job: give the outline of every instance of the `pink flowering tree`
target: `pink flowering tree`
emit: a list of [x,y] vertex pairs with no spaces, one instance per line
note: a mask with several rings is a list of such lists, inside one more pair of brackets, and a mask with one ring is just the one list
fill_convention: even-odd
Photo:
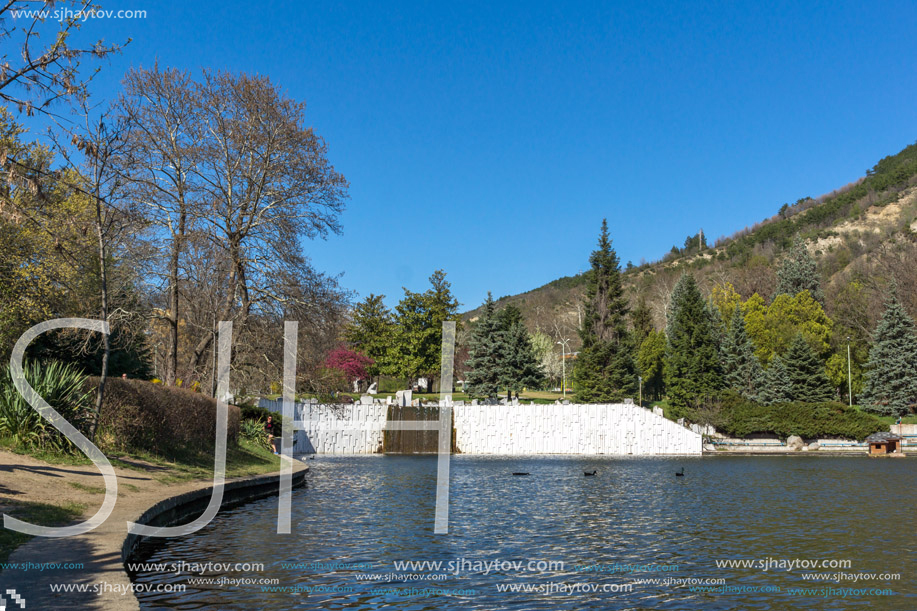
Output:
[[373,365],[375,361],[371,358],[342,346],[330,352],[324,363],[325,368],[342,372],[346,376],[348,380],[361,380],[368,379],[367,368]]

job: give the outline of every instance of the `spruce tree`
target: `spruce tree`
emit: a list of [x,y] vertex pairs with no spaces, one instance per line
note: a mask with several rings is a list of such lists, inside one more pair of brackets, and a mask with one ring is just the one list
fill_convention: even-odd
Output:
[[476,397],[485,398],[494,398],[498,396],[501,386],[502,363],[504,352],[503,334],[499,329],[499,322],[496,315],[492,296],[489,291],[481,314],[471,330],[469,340],[469,359],[465,362],[469,370],[466,376],[466,387],[469,394]]
[[628,306],[623,290],[619,261],[608,235],[607,220],[603,219],[598,247],[590,256],[591,269],[587,274],[582,325],[579,331],[582,342],[582,347],[575,363],[573,373],[574,397],[577,402],[611,402],[635,395],[637,381],[630,335],[626,325]]
[[873,343],[870,349],[864,388],[859,400],[867,410],[880,414],[898,416],[906,414],[917,401],[917,336],[914,323],[897,298],[897,291],[893,288],[891,296],[873,335]]
[[644,297],[641,296],[636,306],[631,313],[631,317],[633,329],[633,340],[634,346],[639,347],[650,333],[656,331],[652,319],[652,315]]
[[721,367],[717,345],[717,338],[707,306],[692,276],[684,273],[673,291],[673,300],[669,307],[670,317],[665,370],[665,382],[671,404],[677,413],[684,415],[690,414],[689,410],[703,403],[722,387]]
[[778,285],[775,294],[787,294],[793,297],[804,290],[808,290],[813,298],[817,300],[820,304],[824,305],[824,297],[821,287],[821,282],[816,263],[809,253],[804,243],[799,236],[796,236],[793,245],[787,254],[777,274]]
[[792,397],[794,401],[814,403],[829,401],[834,397],[834,391],[826,372],[825,363],[818,358],[802,334],[798,333],[795,337],[784,357],[784,362],[792,384]]
[[777,403],[789,402],[793,400],[793,386],[792,381],[782,359],[776,355],[772,360],[764,376],[764,385],[757,397],[757,400],[765,405],[771,405]]
[[722,345],[721,351],[724,375],[724,385],[735,390],[745,397],[754,400],[764,387],[764,371],[756,355],[746,332],[744,320],[740,307],[736,306],[731,317],[730,326]]
[[500,365],[500,387],[507,389],[507,398],[511,399],[511,393],[515,392],[517,397],[520,391],[526,388],[539,387],[544,383],[544,373],[525,326],[521,321],[516,321],[506,330],[502,332],[502,357]]

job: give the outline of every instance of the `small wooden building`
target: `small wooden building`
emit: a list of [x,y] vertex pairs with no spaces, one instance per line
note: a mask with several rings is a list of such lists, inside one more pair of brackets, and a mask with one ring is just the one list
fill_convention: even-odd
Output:
[[900,436],[894,433],[888,432],[881,432],[873,434],[866,438],[866,443],[869,444],[869,455],[901,454],[901,446],[902,440]]

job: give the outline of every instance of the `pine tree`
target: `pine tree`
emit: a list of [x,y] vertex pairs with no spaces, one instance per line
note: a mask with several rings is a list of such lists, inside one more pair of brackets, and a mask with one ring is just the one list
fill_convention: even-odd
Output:
[[636,306],[631,313],[631,318],[633,329],[633,341],[635,346],[639,347],[651,332],[655,331],[652,319],[652,315],[644,297],[641,296]]
[[764,371],[756,355],[746,332],[744,319],[740,307],[735,306],[728,331],[723,342],[721,351],[725,386],[734,389],[746,398],[754,400],[764,387]]
[[603,219],[598,247],[590,256],[591,269],[587,275],[582,325],[579,331],[582,342],[582,347],[575,363],[573,374],[574,397],[576,401],[585,403],[598,402],[614,402],[635,394],[637,378],[633,359],[631,339],[626,326],[628,306],[623,290],[619,261],[609,239],[607,220]]
[[782,359],[776,355],[772,360],[764,375],[764,385],[757,397],[758,401],[766,405],[771,405],[777,403],[789,402],[793,400],[793,386],[792,381]]
[[489,291],[481,314],[471,330],[469,340],[469,351],[470,357],[466,363],[469,370],[466,376],[466,384],[467,392],[473,396],[485,398],[494,398],[498,396],[501,386],[502,363],[504,351],[503,335],[500,331],[497,317],[496,317],[492,295]]
[[722,387],[721,369],[716,335],[708,309],[693,277],[685,273],[679,280],[673,292],[673,299],[669,307],[670,316],[665,374],[665,382],[670,401],[678,414],[690,414],[689,410],[702,403]]
[[897,298],[897,290],[893,288],[891,296],[873,335],[873,343],[870,351],[864,388],[859,400],[867,410],[881,414],[898,416],[903,415],[917,402],[917,336],[914,323]]
[[801,333],[796,335],[789,349],[784,357],[784,362],[792,384],[792,395],[793,401],[813,403],[833,400],[834,392],[826,373],[825,364],[816,355]]
[[821,282],[816,263],[809,253],[803,241],[797,236],[782,265],[777,272],[778,285],[775,294],[787,294],[792,297],[807,289],[815,300],[824,306],[824,296],[820,286]]
[[525,388],[539,387],[543,384],[545,376],[539,360],[536,355],[529,335],[524,324],[520,321],[516,321],[506,330],[502,332],[502,357],[500,365],[500,385],[507,390],[507,398],[510,399],[512,391],[517,394]]

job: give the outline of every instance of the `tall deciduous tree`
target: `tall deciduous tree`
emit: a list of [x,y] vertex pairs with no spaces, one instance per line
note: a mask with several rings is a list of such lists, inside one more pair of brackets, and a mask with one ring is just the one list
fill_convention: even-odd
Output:
[[619,260],[614,250],[608,233],[607,220],[603,219],[597,248],[590,256],[591,268],[587,276],[582,323],[579,333],[583,344],[574,366],[573,381],[576,400],[582,402],[608,402],[620,400],[627,396],[633,396],[636,389],[636,372],[633,360],[631,340],[627,327],[628,304],[623,292]]
[[816,355],[802,334],[797,334],[785,356],[784,362],[792,384],[792,397],[794,401],[815,403],[832,400],[833,390],[825,369],[825,364]]
[[793,245],[787,254],[777,272],[777,294],[786,294],[792,297],[804,290],[808,290],[812,297],[821,304],[824,304],[824,297],[821,287],[821,280],[814,260],[809,253],[802,239],[798,235],[794,240]]
[[716,335],[709,312],[693,277],[684,273],[673,291],[672,303],[669,309],[670,314],[665,376],[667,392],[673,407],[680,415],[689,415],[690,411],[710,398],[722,387],[721,365],[718,352]]
[[637,364],[641,375],[643,379],[644,395],[655,400],[661,399],[664,393],[664,380],[666,345],[667,341],[664,332],[651,330],[639,347],[637,355]]
[[897,290],[893,289],[883,314],[873,334],[873,344],[869,354],[864,389],[859,401],[869,410],[884,415],[904,415],[917,404],[917,334],[915,334],[915,324],[898,300]]

